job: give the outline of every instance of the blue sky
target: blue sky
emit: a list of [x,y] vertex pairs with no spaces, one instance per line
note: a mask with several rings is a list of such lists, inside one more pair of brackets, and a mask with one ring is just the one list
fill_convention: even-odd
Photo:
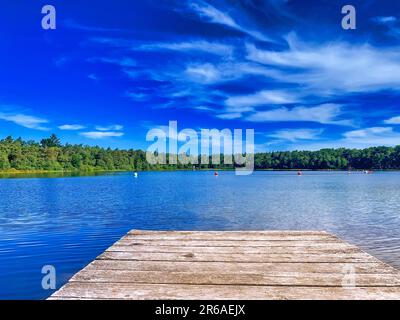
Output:
[[[28,139],[40,139],[54,132],[65,142],[125,148],[147,148],[145,137],[148,129],[167,126],[169,121],[178,120],[178,128],[256,129],[256,151],[306,149],[311,150],[328,147],[362,147],[400,144],[400,3],[388,0],[372,1],[281,0],[205,1],[166,0],[52,1],[8,1],[0,7],[0,73],[0,137],[11,135]],[[357,9],[357,30],[343,30],[341,26],[341,7],[350,3]],[[57,30],[41,29],[41,7],[46,4],[55,5],[57,12]]]

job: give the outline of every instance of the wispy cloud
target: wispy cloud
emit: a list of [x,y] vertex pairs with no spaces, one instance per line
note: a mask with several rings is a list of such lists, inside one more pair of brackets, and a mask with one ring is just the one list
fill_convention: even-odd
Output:
[[352,121],[340,119],[342,112],[342,106],[334,104],[324,104],[312,107],[295,107],[290,109],[286,107],[265,111],[255,112],[247,117],[247,121],[258,122],[314,122],[324,124],[331,124],[335,125],[352,126]]
[[312,142],[308,141],[301,143],[297,140],[295,144],[288,145],[288,150],[318,150],[326,148],[366,148],[376,146],[395,146],[399,145],[400,137],[400,132],[395,131],[392,127],[371,127],[344,132],[341,139],[325,139],[316,141],[312,140]]
[[58,127],[60,130],[73,131],[80,130],[85,128],[85,126],[77,124],[64,124],[66,125],[62,125]]
[[60,67],[65,65],[70,59],[71,58],[67,58],[69,57],[63,55],[53,59],[53,61],[56,67]]
[[289,49],[282,51],[262,50],[251,44],[247,44],[247,58],[252,61],[257,62],[276,69],[275,73],[269,73],[265,75],[283,83],[290,83],[305,87],[317,94],[325,97],[330,95],[357,92],[367,92],[383,90],[397,90],[400,86],[400,51],[398,47],[377,49],[367,44],[362,45],[356,44],[352,45],[342,42],[315,45],[300,41],[293,35],[288,38]]
[[234,46],[217,42],[212,42],[204,40],[191,40],[193,41],[174,42],[168,43],[162,42],[146,44],[143,44],[136,47],[135,50],[161,51],[164,50],[187,52],[193,51],[198,52],[209,53],[223,56],[227,57],[232,55],[235,49]]
[[[298,38],[292,14],[297,9],[285,0],[271,0],[262,5],[247,1],[242,2],[195,0],[182,2],[176,1],[177,9],[193,28],[168,35],[168,41],[162,41],[158,34],[154,37],[154,41],[120,35],[101,35],[89,38],[89,44],[104,50],[99,57],[92,58],[88,61],[113,64],[127,75],[126,87],[121,88],[121,95],[151,108],[190,109],[194,111],[205,111],[217,121],[273,123],[273,127],[294,127],[275,131],[268,137],[286,142],[317,143],[321,139],[322,143],[329,142],[324,137],[335,133],[337,139],[349,127],[380,125],[371,120],[371,110],[365,97],[380,92],[393,96],[400,94],[400,47],[384,45],[366,38],[351,42],[344,38],[327,37],[328,31],[322,35],[316,31],[311,39],[306,31]],[[283,15],[271,13],[271,18],[282,21],[286,28],[270,27],[273,21],[263,21],[262,16],[267,17],[271,8],[284,9]],[[387,27],[397,27],[398,20],[395,16],[375,17],[372,22]],[[329,126],[329,130],[317,129],[303,129],[308,126],[304,121]],[[122,131],[111,127],[96,128],[96,132],[117,132]],[[395,117],[384,121],[385,124],[398,124],[399,119]],[[350,136],[342,138],[341,142],[351,144],[355,138]],[[370,23],[373,32],[385,30]],[[99,30],[78,25],[89,31]],[[257,7],[263,7],[256,13]]]
[[207,63],[206,64],[194,65],[188,66],[185,72],[191,79],[197,82],[206,83],[214,83],[220,80],[221,78],[221,73],[216,69],[214,65]]
[[400,37],[400,31],[399,20],[397,17],[393,16],[380,16],[372,18],[372,22],[373,20],[376,24],[385,26],[388,30],[388,34],[393,37],[398,38]]
[[378,24],[384,24],[382,25],[392,24],[396,22],[397,20],[397,18],[393,16],[379,16],[372,18],[372,22],[373,21]]
[[223,56],[227,58],[233,55],[233,54],[236,49],[234,45],[218,41],[210,41],[203,39],[188,39],[184,41],[166,42],[146,42],[122,38],[102,37],[94,37],[89,40],[92,42],[115,47],[125,48],[134,52],[139,51],[154,51],[158,52],[165,51],[173,51],[185,53],[206,53],[219,56]]
[[133,67],[137,65],[136,61],[128,57],[115,58],[105,57],[94,57],[87,60],[90,62],[100,62],[104,63],[113,64],[123,67]]
[[314,140],[319,139],[324,130],[322,129],[283,129],[275,132],[267,136],[280,140],[286,140],[291,142],[295,142],[299,140]]
[[126,96],[130,98],[134,101],[144,101],[148,99],[150,97],[147,94],[143,93],[130,92],[126,92],[125,95]]
[[258,31],[244,26],[236,22],[230,15],[203,1],[199,1],[195,2],[190,2],[189,5],[190,10],[194,11],[202,19],[207,22],[212,23],[223,25],[232,29],[239,31],[248,35],[252,37],[257,40],[264,41],[272,41],[269,37]]
[[226,100],[225,104],[230,107],[235,108],[239,108],[254,107],[262,105],[277,105],[298,103],[302,101],[298,93],[293,90],[263,90],[256,93],[248,95],[230,97]]
[[[186,66],[185,73],[178,77],[185,77],[185,79],[195,83],[212,84],[224,83],[242,80],[244,77],[253,75],[266,77],[269,72],[265,68],[239,60],[233,61],[229,61],[223,60],[222,62],[216,63],[205,62],[199,63],[195,63],[191,62]],[[176,79],[177,75],[175,75]]]
[[124,127],[123,126],[118,124],[113,124],[115,125],[103,126],[96,126],[96,130],[101,131],[119,131],[123,130]]
[[[333,42],[329,44],[312,44],[299,40],[293,33],[287,37],[288,49],[278,51],[260,49],[252,43],[247,43],[245,57],[236,56],[233,60],[228,61],[224,59],[218,62],[194,62],[190,59],[188,64],[169,65],[162,69],[152,72],[151,68],[146,71],[147,75],[153,80],[165,83],[173,83],[177,89],[173,90],[166,87],[158,88],[157,95],[167,99],[171,99],[172,103],[179,103],[178,97],[173,94],[183,91],[179,87],[186,88],[194,102],[193,107],[206,103],[203,99],[208,91],[207,86],[224,83],[243,81],[245,77],[256,77],[272,84],[280,89],[263,89],[250,94],[242,95],[233,95],[229,93],[221,93],[218,99],[212,102],[216,105],[224,105],[226,109],[213,113],[219,119],[235,119],[240,118],[240,113],[253,112],[257,107],[269,108],[278,105],[300,105],[303,109],[354,93],[368,93],[383,90],[397,90],[400,84],[400,52],[395,48],[375,48],[368,45],[352,44],[341,42]],[[200,50],[202,42],[158,43],[153,44],[145,44],[143,48],[154,50]],[[130,92],[129,96],[136,101],[143,101],[153,92]],[[257,110],[256,114],[241,119],[252,121],[261,118],[263,110]],[[145,75],[139,71],[124,70],[132,75],[132,79],[138,79]],[[335,124],[351,125],[349,121],[334,121]],[[264,116],[269,116],[270,110],[266,110]],[[200,55],[199,60],[204,60]],[[282,90],[282,86],[288,87]]]
[[201,111],[204,111],[209,112],[214,110],[214,109],[208,106],[202,105],[198,105],[200,106],[194,106],[193,109]]
[[238,112],[228,112],[226,113],[217,113],[215,116],[220,119],[226,120],[230,120],[242,118],[242,113]]
[[394,131],[392,127],[373,127],[357,130],[351,131],[344,133],[345,141],[359,144],[364,145],[398,145],[400,140],[400,133],[395,131]]
[[123,132],[105,131],[92,131],[88,132],[83,132],[79,134],[87,138],[94,139],[101,139],[113,137],[120,137],[124,135],[124,133]]
[[397,117],[393,117],[384,121],[385,124],[393,124],[397,125],[398,123],[400,126],[400,116],[395,116]]
[[46,119],[41,118],[34,116],[28,115],[20,113],[6,113],[0,112],[0,120],[3,120],[15,123],[15,124],[31,129],[41,130],[46,131],[44,130],[49,130],[48,128],[43,126],[43,124],[50,122]]
[[114,28],[102,27],[85,25],[78,22],[74,20],[68,19],[67,20],[63,20],[62,23],[65,27],[72,29],[83,31],[94,32],[129,32],[129,30],[122,29],[118,28]]
[[93,74],[90,74],[87,76],[90,80],[97,81],[99,80],[99,77],[95,74],[91,73]]

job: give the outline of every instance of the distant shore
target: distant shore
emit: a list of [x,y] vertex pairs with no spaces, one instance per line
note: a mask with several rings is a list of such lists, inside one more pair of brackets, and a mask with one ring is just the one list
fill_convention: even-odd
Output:
[[[194,170],[186,169],[178,169],[163,169],[141,170],[92,170],[88,171],[84,170],[80,171],[81,170],[18,170],[14,169],[8,170],[0,170],[0,177],[5,176],[32,175],[43,175],[52,174],[59,175],[93,175],[109,173],[113,173],[136,172],[163,172],[186,171],[190,172],[197,171],[234,171],[234,169],[230,169],[225,168],[219,169],[207,168],[203,168]],[[371,169],[343,170],[341,169],[254,169],[254,171],[258,171],[283,172],[294,172],[301,171],[305,172],[309,171],[320,172],[362,172],[367,170],[371,172]],[[400,171],[400,170],[390,169],[372,169],[372,171],[390,172],[391,171]]]
[[[159,154],[161,163],[148,163],[146,151],[133,149],[125,150],[80,145],[62,144],[58,137],[53,134],[48,138],[43,139],[39,142],[31,141],[25,141],[20,138],[14,139],[10,136],[0,141],[0,175],[41,174],[53,173],[58,174],[92,173],[134,171],[166,171],[197,170],[235,170],[235,168],[250,164],[248,159],[242,155],[241,161],[235,161],[229,156],[230,161],[226,163],[225,154],[212,150],[212,154],[194,155],[190,157],[191,161],[180,162],[178,154]],[[362,149],[323,149],[315,151],[273,151],[254,153],[253,161],[255,170],[297,171],[318,170],[340,171],[355,170],[375,170],[374,168],[381,170],[400,170],[400,145],[396,147],[373,147]]]

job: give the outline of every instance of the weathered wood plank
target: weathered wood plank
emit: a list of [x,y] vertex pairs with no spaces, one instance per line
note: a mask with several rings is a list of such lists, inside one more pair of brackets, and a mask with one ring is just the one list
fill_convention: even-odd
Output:
[[127,233],[127,235],[136,235],[134,236],[143,235],[191,235],[191,236],[200,234],[208,236],[215,236],[219,237],[224,236],[228,234],[237,237],[243,235],[247,235],[251,234],[256,235],[281,235],[285,236],[296,235],[327,235],[331,236],[333,235],[325,231],[303,230],[274,230],[262,231],[264,230],[256,231],[171,231],[139,230],[132,230]]
[[242,240],[238,241],[230,240],[215,240],[211,239],[206,241],[204,240],[193,240],[189,239],[181,240],[171,240],[167,239],[161,240],[160,239],[154,240],[150,239],[144,240],[137,239],[133,237],[124,237],[115,244],[133,246],[145,245],[168,246],[189,246],[193,247],[198,246],[205,247],[203,246],[222,247],[262,247],[272,247],[276,246],[283,247],[323,247],[331,245],[340,244],[346,245],[346,244],[335,239],[318,241],[319,240],[300,240],[292,241],[280,240],[260,241]]
[[305,263],[318,262],[334,263],[337,262],[377,262],[377,259],[373,257],[363,253],[341,254],[303,254],[299,253],[277,254],[220,254],[216,252],[212,254],[204,253],[189,253],[185,254],[173,253],[159,253],[137,252],[116,252],[106,251],[97,258],[101,260],[125,260],[158,261],[189,261],[206,262],[211,261],[218,262],[218,261],[225,262],[307,262]]
[[[326,232],[312,231],[256,231],[252,232],[190,231],[142,231],[134,230],[117,242],[71,279],[69,283],[54,294],[50,299],[400,299],[400,272],[353,246]],[[346,288],[349,284],[349,274],[352,270],[356,287]]]
[[293,272],[316,273],[348,273],[352,267],[356,273],[364,274],[367,273],[398,273],[398,271],[392,267],[379,262],[367,263],[301,263],[297,262],[283,263],[254,263],[232,262],[197,262],[175,261],[145,261],[113,260],[95,260],[84,269],[90,270],[108,270],[112,272],[115,270],[131,270],[173,272],[186,272],[190,271],[197,272],[224,272],[228,273],[249,272]]
[[61,299],[71,297],[79,299],[81,298],[88,299],[135,299],[139,300],[150,299],[154,300],[161,299],[194,299],[199,300],[203,299],[216,300],[231,300],[252,299],[256,300],[273,299],[322,299],[320,300],[333,299],[358,299],[400,299],[400,289],[397,287],[359,287],[353,288],[331,287],[303,287],[269,286],[253,286],[231,285],[224,286],[218,285],[146,284],[116,283],[70,282],[54,294],[53,297]]
[[344,244],[334,244],[330,246],[325,246],[315,247],[311,246],[307,247],[276,247],[278,246],[270,247],[227,247],[197,246],[192,247],[188,246],[159,246],[145,245],[147,246],[139,245],[135,246],[123,245],[119,245],[118,243],[106,250],[109,252],[138,252],[161,253],[207,253],[214,254],[218,251],[218,254],[264,254],[268,253],[275,254],[292,254],[296,253],[309,254],[328,254],[361,253],[360,249],[356,247]]
[[220,235],[216,234],[200,233],[202,232],[191,234],[182,233],[178,233],[172,232],[174,233],[150,234],[146,233],[137,235],[131,234],[126,235],[126,239],[149,240],[185,240],[183,239],[192,240],[210,240],[219,241],[224,240],[239,241],[243,240],[250,241],[272,241],[276,240],[295,241],[303,240],[308,241],[313,241],[318,240],[322,241],[329,240],[337,240],[337,238],[331,235],[327,234],[304,235],[302,234],[285,235],[283,234],[264,234],[242,233],[238,234],[222,233]]
[[[336,274],[328,273],[322,274],[298,272],[275,272],[241,273],[221,273],[215,272],[211,273],[199,272],[171,272],[167,273],[158,271],[145,271],[115,270],[111,272],[108,270],[93,270],[87,269],[81,271],[71,279],[71,281],[80,282],[94,282],[121,283],[178,284],[221,285],[253,285],[276,286],[344,286],[353,285],[348,279],[348,274]],[[354,274],[354,285],[363,287],[372,286],[396,286],[400,288],[400,276],[392,274]]]

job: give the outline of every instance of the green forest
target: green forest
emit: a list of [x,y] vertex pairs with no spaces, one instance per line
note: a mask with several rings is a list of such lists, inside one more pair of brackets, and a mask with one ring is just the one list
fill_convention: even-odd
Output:
[[[8,137],[0,141],[0,171],[6,172],[13,171],[94,171],[135,170],[139,171],[146,170],[161,170],[192,169],[193,165],[172,164],[160,165],[150,165],[146,160],[146,153],[142,150],[123,150],[81,145],[62,144],[55,134],[39,142],[31,141],[25,141],[20,138],[16,139]],[[400,146],[394,147],[385,147],[381,146],[364,149],[324,149],[317,151],[294,151],[259,153],[255,154],[255,169],[268,169],[283,170],[287,169],[332,170],[362,170],[373,169],[377,170],[400,169]],[[202,164],[195,166],[200,169],[233,169],[233,165],[211,165]]]

